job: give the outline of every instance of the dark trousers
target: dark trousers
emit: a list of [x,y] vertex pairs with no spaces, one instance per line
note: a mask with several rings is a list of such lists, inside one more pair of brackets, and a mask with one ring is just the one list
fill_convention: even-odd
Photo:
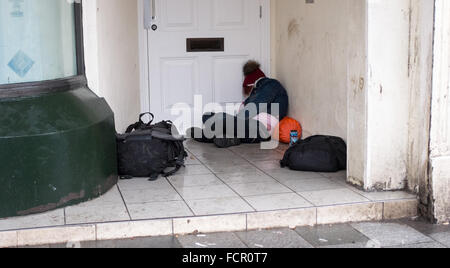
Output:
[[196,141],[207,143],[212,143],[215,138],[239,138],[242,143],[259,143],[270,140],[270,135],[266,128],[263,124],[256,120],[238,116],[234,116],[224,113],[219,113],[217,114],[212,113],[203,115],[203,120],[204,126],[203,130],[196,129]]

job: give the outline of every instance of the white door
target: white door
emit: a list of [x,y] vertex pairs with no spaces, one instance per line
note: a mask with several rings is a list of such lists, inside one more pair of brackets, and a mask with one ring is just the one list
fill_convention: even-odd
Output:
[[[264,28],[263,8],[269,8],[263,5],[264,0],[148,0],[150,17],[148,24],[154,26],[148,30],[149,84],[150,111],[154,113],[157,120],[174,120],[179,116],[171,114],[173,105],[181,103],[193,108],[194,102],[194,96],[202,96],[203,104],[212,103],[239,103],[243,101],[242,88],[243,77],[242,68],[244,63],[250,59],[258,60],[263,63],[268,63],[268,56],[263,54],[263,41],[264,31],[269,30]],[[212,46],[219,45],[223,39],[223,51],[216,51],[188,52],[187,40],[192,38],[207,39],[215,38]],[[201,41],[195,45],[206,48],[205,43]],[[262,67],[267,70],[267,65]]]

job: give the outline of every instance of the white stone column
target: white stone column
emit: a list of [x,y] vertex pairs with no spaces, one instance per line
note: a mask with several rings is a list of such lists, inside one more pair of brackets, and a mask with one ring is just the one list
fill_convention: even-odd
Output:
[[[349,52],[349,158],[348,181],[369,191],[410,190],[419,190],[418,177],[426,173],[427,165],[429,108],[431,72],[433,3],[425,0],[367,0],[365,18],[350,25]],[[360,36],[361,32],[357,27],[365,27],[365,39]]]
[[433,202],[430,213],[440,223],[450,221],[450,1],[446,0],[436,0],[435,31],[434,62],[433,78],[432,101],[432,114],[430,138],[430,198]]
[[84,45],[86,75],[88,82],[89,88],[93,91],[99,96],[103,97],[102,93],[99,86],[99,72],[98,68],[99,64],[98,51],[98,39],[97,16],[97,0],[83,0],[83,23]]

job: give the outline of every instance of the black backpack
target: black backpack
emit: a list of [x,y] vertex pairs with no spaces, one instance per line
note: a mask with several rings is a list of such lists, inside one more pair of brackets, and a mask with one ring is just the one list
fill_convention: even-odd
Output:
[[304,140],[300,140],[287,150],[283,159],[280,163],[282,168],[287,167],[293,170],[313,172],[336,172],[342,170],[346,170],[347,160],[347,147],[345,141],[339,137],[325,136],[313,136]]
[[[150,180],[156,180],[159,176],[168,177],[176,173],[182,167],[187,156],[183,143],[185,138],[178,135],[178,132],[171,121],[165,121],[152,125],[154,117],[152,113],[145,113],[140,115],[139,122],[129,126],[124,134],[117,134],[117,140],[118,162],[119,174],[122,179],[130,179],[134,177],[150,177]],[[142,117],[148,114],[152,117],[148,124],[143,122]],[[175,168],[169,172],[164,172],[169,167]]]

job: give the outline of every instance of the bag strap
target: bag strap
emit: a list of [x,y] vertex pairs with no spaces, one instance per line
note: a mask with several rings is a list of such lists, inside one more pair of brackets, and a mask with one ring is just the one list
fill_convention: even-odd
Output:
[[151,116],[151,120],[145,125],[150,125],[154,120],[155,117],[153,116],[155,115],[149,112],[147,112],[145,113],[140,114],[139,119],[139,121],[143,124],[145,124],[142,119],[142,117],[146,115],[150,115]]
[[[127,129],[125,133],[129,134],[135,130],[141,129],[149,127],[153,123],[154,119],[154,115],[152,113],[148,112],[147,113],[143,113],[139,115],[139,121],[134,124],[130,125]],[[150,119],[149,123],[144,123],[142,119],[144,115],[150,115],[151,117],[151,121]]]
[[[169,163],[173,164],[176,167],[171,171],[163,173],[163,177],[169,177],[173,175],[178,172],[181,168],[185,166],[185,159],[187,156],[187,154],[182,143],[183,142],[175,142],[170,146],[169,147]],[[178,150],[178,155],[175,155]]]

